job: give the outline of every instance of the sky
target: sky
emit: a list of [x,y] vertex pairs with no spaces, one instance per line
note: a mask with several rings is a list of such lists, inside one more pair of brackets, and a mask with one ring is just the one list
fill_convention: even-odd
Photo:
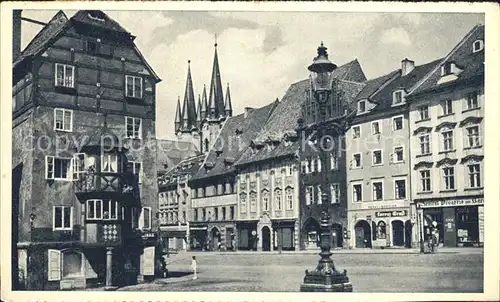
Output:
[[[174,128],[175,109],[178,96],[183,97],[186,83],[187,61],[191,59],[191,68],[195,95],[201,94],[204,84],[209,87],[213,60],[215,35],[217,39],[222,82],[230,87],[234,115],[242,113],[245,107],[259,107],[282,98],[290,85],[309,76],[307,67],[311,62],[321,41],[327,46],[330,60],[339,66],[354,59],[358,59],[368,79],[375,78],[399,68],[404,57],[413,60],[417,66],[445,56],[476,24],[484,24],[484,14],[444,13],[399,13],[271,12],[162,11],[103,11],[137,37],[135,43],[162,81],[157,86],[157,113],[156,132],[158,138],[175,139]],[[22,47],[23,49],[42,27],[34,24],[22,22]],[[58,11],[51,10],[23,10],[23,16],[46,22]],[[76,11],[64,10],[69,19]]]

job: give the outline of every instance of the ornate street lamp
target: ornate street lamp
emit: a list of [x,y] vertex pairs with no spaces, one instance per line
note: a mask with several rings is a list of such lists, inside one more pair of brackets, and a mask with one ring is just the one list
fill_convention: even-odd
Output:
[[[352,286],[345,270],[341,273],[336,270],[333,261],[330,257],[332,255],[331,251],[332,232],[330,224],[330,216],[328,212],[328,207],[330,203],[328,194],[329,186],[328,182],[327,157],[327,152],[324,146],[320,143],[319,150],[322,169],[321,186],[322,193],[321,197],[323,210],[322,211],[320,229],[321,229],[320,242],[321,251],[319,255],[321,257],[315,270],[310,272],[306,269],[305,274],[304,281],[300,288],[301,292],[352,292]],[[317,142],[324,142],[322,138],[328,127],[326,122],[326,105],[332,93],[331,82],[331,74],[338,67],[328,59],[327,49],[322,42],[320,46],[317,50],[318,56],[314,58],[313,62],[308,68],[311,73],[312,86],[314,99],[319,105],[320,118],[317,124]]]

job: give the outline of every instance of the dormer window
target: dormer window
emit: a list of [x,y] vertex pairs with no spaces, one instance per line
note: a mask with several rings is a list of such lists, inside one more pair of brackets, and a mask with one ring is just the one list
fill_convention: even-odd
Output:
[[450,62],[446,62],[441,68],[441,76],[445,76],[451,74],[452,74],[453,68],[453,67],[455,64]]
[[483,40],[476,40],[473,44],[473,53],[475,53],[483,50],[484,48],[484,44]]
[[358,113],[364,113],[366,110],[366,101],[364,100],[362,100],[358,102]]
[[402,90],[398,90],[394,92],[393,93],[393,105],[397,105],[405,103],[404,102],[404,91]]

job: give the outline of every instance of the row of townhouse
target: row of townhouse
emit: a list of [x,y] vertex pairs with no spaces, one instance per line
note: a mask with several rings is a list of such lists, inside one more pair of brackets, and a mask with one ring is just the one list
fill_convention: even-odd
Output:
[[[246,108],[243,114],[232,116],[229,88],[223,104],[221,84],[216,50],[208,105],[205,90],[198,103],[198,109],[190,113],[197,118],[175,119],[180,139],[199,147],[200,154],[193,157],[188,181],[190,214],[177,214],[175,223],[186,223],[185,241],[191,249],[297,250],[318,247],[321,212],[327,207],[332,228],[332,246],[348,248],[381,247],[416,247],[421,239],[427,239],[434,223],[439,231],[439,242],[447,246],[479,245],[483,244],[482,134],[483,98],[484,26],[478,25],[471,30],[447,56],[419,66],[404,58],[399,69],[378,78],[367,80],[357,60],[338,67],[331,73],[330,98],[322,108],[314,98],[313,78],[292,84],[281,100],[259,109]],[[319,123],[324,121],[329,125],[325,134],[332,138],[332,147],[323,161],[316,146],[321,138],[315,136]],[[192,85],[189,69],[183,108],[189,108]],[[159,178],[169,178],[187,168],[184,163]],[[327,193],[329,205],[322,204],[321,193]],[[186,117],[186,109],[180,110],[178,104],[177,115]],[[183,132],[182,121],[191,127]],[[206,129],[208,136],[198,129]],[[211,109],[212,117],[206,117]]]
[[36,290],[77,289],[95,286],[115,286],[138,283],[153,277],[156,241],[151,234],[156,228],[157,197],[155,131],[155,86],[160,80],[135,45],[133,36],[102,11],[78,11],[69,19],[61,10],[45,25],[21,53],[21,11],[14,11],[14,46],[12,108],[12,274],[13,288]]
[[445,246],[475,246],[483,244],[484,228],[483,169],[482,162],[483,158],[484,108],[484,26],[478,24],[445,57],[416,67],[413,61],[406,59],[401,62],[401,69],[369,81],[357,97],[357,114],[347,134],[348,144],[347,148],[349,193],[348,197],[350,246],[357,247],[415,246],[421,239],[428,240],[434,223],[438,231],[438,243]]

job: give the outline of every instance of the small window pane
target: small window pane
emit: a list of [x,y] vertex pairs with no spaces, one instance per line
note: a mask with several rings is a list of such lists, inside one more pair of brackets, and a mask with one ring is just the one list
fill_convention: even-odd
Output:
[[63,219],[64,224],[64,228],[70,228],[71,226],[71,207],[64,207],[64,221]]
[[63,226],[62,223],[62,207],[55,207],[55,211],[54,215],[55,215],[54,227],[57,228],[61,228]]
[[94,201],[96,202],[96,213],[95,218],[98,219],[102,219],[102,202],[103,201],[99,200]]

